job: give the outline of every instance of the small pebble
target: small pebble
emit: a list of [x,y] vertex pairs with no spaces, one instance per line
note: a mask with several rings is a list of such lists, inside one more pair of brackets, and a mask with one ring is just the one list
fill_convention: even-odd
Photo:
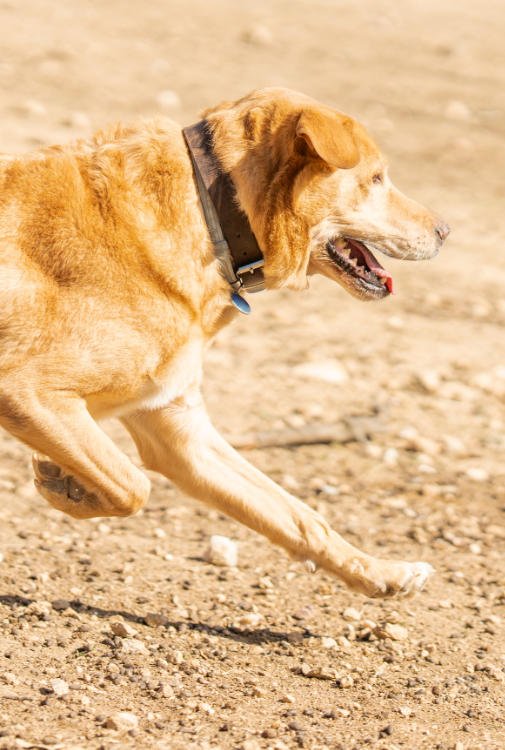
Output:
[[179,95],[175,91],[167,89],[167,90],[160,91],[156,97],[156,103],[161,109],[170,111],[179,108],[181,105],[181,101]]
[[127,653],[135,654],[136,653],[140,654],[147,655],[149,652],[143,642],[135,638],[123,638],[121,644],[121,648],[122,652]]
[[165,626],[165,625],[169,624],[170,620],[164,615],[160,613],[149,613],[145,615],[144,619],[147,625],[151,627]]
[[210,537],[209,546],[204,556],[206,561],[217,566],[232,567],[237,566],[238,560],[238,547],[237,543],[227,537],[219,535],[214,535]]
[[438,371],[434,370],[424,370],[417,373],[416,376],[419,383],[428,393],[436,393],[440,387],[441,383],[441,377]]
[[472,114],[470,109],[467,104],[459,100],[451,100],[446,105],[444,113],[446,117],[450,119],[465,122],[469,122],[472,118]]
[[291,372],[296,376],[305,379],[317,380],[332,384],[342,384],[348,381],[349,376],[344,367],[336,360],[326,360],[318,362],[308,362],[300,364],[294,367]]
[[285,703],[291,704],[295,703],[295,698],[292,694],[286,693],[279,698],[280,702]]
[[91,120],[89,116],[85,113],[81,111],[73,111],[63,122],[63,124],[70,127],[81,129],[89,129],[91,126]]
[[252,45],[261,47],[270,46],[273,42],[273,35],[270,29],[266,26],[262,24],[254,24],[243,32],[242,36],[242,40]]
[[251,612],[243,615],[236,619],[234,623],[235,627],[244,628],[254,628],[258,626],[263,620],[263,614]]
[[331,637],[322,636],[321,641],[321,646],[326,649],[332,649],[337,647],[337,643],[335,639]]
[[122,621],[114,621],[110,623],[110,628],[113,634],[123,638],[131,637],[137,635],[137,631],[131,626],[129,624]]
[[137,729],[139,722],[138,718],[134,713],[124,711],[118,712],[105,720],[104,727],[118,731],[128,731]]
[[399,454],[397,449],[393,447],[389,447],[384,451],[383,458],[383,462],[388,466],[395,466],[398,462]]
[[479,467],[470,467],[466,469],[465,474],[466,476],[474,481],[479,482],[483,482],[488,481],[489,477],[489,472],[484,469],[485,468]]
[[301,674],[306,677],[311,678],[322,680],[326,680],[331,681],[337,679],[337,674],[334,669],[322,666],[318,666],[312,667],[307,664],[302,664],[298,671]]
[[66,681],[59,678],[50,680],[50,684],[53,692],[56,696],[61,697],[67,695],[69,691],[69,687]]
[[354,678],[350,675],[344,675],[342,676],[337,678],[336,682],[339,688],[345,688],[352,687],[354,684]]
[[315,608],[311,605],[306,605],[293,613],[292,617],[297,620],[304,620],[312,618],[316,613]]
[[362,615],[362,611],[352,607],[348,607],[343,611],[342,615],[343,619],[347,621],[356,622],[360,620]]
[[389,736],[393,734],[393,729],[392,725],[388,725],[382,729],[379,733],[379,737],[382,737]]
[[47,115],[47,107],[41,102],[37,100],[33,99],[27,99],[21,106],[21,111],[24,116],[44,117]]
[[375,633],[378,637],[383,639],[388,638],[395,641],[405,641],[408,637],[408,630],[404,626],[394,623],[389,622],[384,625],[380,625],[375,629]]

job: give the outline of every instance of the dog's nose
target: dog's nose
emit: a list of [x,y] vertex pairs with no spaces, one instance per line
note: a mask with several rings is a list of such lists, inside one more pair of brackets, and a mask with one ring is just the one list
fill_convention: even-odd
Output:
[[439,222],[435,228],[435,232],[439,239],[443,243],[450,233],[450,229],[449,225],[444,222]]

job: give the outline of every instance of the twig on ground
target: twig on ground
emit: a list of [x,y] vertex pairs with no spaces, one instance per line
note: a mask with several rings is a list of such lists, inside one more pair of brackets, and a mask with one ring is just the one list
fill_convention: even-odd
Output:
[[234,447],[245,450],[274,447],[284,447],[317,444],[360,442],[365,442],[373,435],[383,430],[384,426],[380,417],[377,414],[373,415],[351,416],[337,423],[328,424],[318,423],[306,424],[299,428],[289,428],[276,430],[253,432],[242,435],[229,435],[228,439]]

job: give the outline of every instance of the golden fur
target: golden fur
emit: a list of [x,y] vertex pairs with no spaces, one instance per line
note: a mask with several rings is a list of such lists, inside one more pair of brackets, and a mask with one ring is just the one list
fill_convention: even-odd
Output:
[[[52,505],[77,518],[132,514],[147,501],[151,483],[99,428],[96,418],[119,415],[134,438],[145,465],[168,476],[183,489],[269,537],[299,559],[311,559],[368,595],[404,594],[421,587],[430,571],[426,564],[375,560],[346,543],[318,514],[263,476],[227,445],[208,421],[200,394],[203,351],[221,327],[234,318],[229,286],[220,273],[202,214],[189,159],[180,128],[171,121],[161,120],[102,131],[90,140],[0,160],[0,425],[35,450],[34,465],[38,491]],[[364,240],[397,257],[429,257],[435,253],[448,230],[435,215],[401,195],[389,182],[383,158],[362,125],[299,94],[282,89],[266,89],[207,111],[218,159],[234,181],[240,203],[264,252],[266,287],[305,288],[308,273],[323,272],[360,297],[385,296],[382,286],[370,293],[328,260],[324,247],[329,239],[342,236]]]

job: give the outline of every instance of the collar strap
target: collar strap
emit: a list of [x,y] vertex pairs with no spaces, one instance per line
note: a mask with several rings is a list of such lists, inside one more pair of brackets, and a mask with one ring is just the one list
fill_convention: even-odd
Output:
[[229,174],[223,172],[212,146],[212,138],[207,121],[203,120],[182,130],[190,154],[202,208],[216,256],[221,264],[223,274],[235,292],[242,288],[250,293],[264,290],[263,256],[246,216],[237,203],[236,190]]

